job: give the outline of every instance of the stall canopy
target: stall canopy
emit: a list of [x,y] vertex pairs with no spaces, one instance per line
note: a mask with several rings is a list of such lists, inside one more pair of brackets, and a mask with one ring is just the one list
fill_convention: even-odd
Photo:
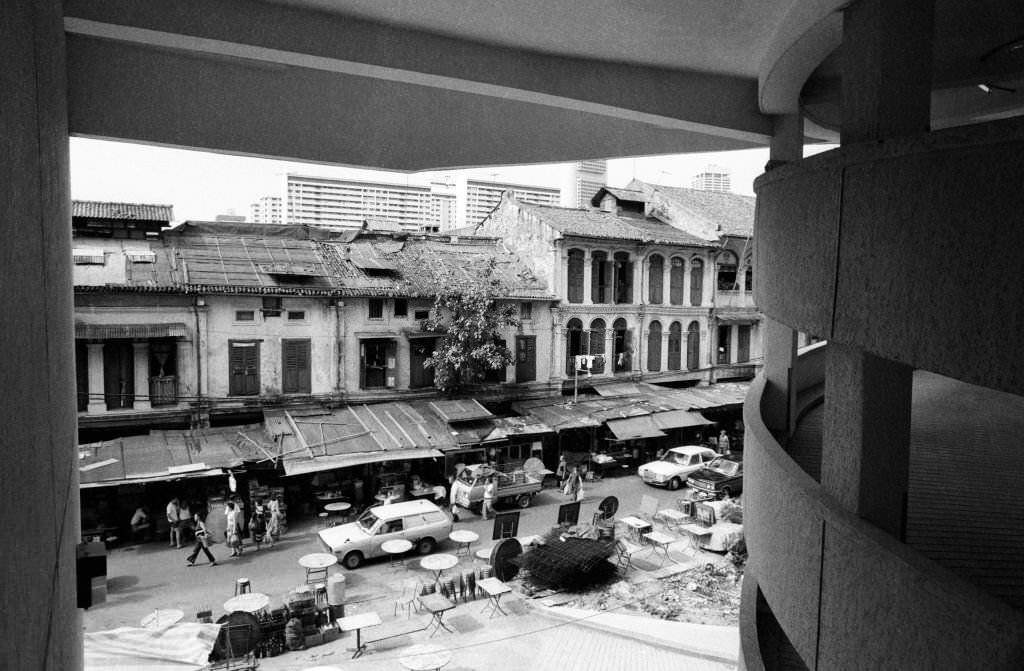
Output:
[[442,420],[450,423],[471,421],[494,418],[493,414],[481,405],[478,401],[470,399],[462,400],[431,401],[427,404]]
[[517,436],[538,436],[553,433],[553,429],[535,417],[523,416],[496,418],[492,420],[493,430],[488,438],[492,440]]
[[671,411],[657,413],[652,416],[655,425],[660,429],[671,429],[714,424],[698,412],[685,410],[673,410]]
[[275,443],[287,476],[379,462],[442,457],[445,449],[455,447],[456,443],[445,423],[431,413],[421,412],[407,403],[394,402],[371,405],[347,406],[332,410],[269,410],[264,413],[267,433]]
[[167,627],[156,629],[125,627],[107,631],[85,633],[83,637],[84,667],[87,671],[157,671],[185,671],[209,668],[209,658],[221,629],[219,624],[180,623]]
[[613,420],[609,420],[605,423],[616,439],[621,441],[637,439],[664,437],[665,433],[656,427],[652,415]]
[[125,437],[78,446],[81,488],[88,488],[221,475],[227,469],[238,467],[247,461],[257,461],[264,456],[255,446],[256,442],[248,434],[261,434],[261,428],[257,426],[206,429],[153,431],[146,435]]

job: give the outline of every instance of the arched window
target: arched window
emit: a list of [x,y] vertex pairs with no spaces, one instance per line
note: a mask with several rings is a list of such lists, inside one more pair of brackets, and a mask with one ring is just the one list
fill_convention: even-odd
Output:
[[584,349],[584,335],[582,322],[578,319],[572,319],[567,323],[566,332],[566,374],[571,376],[575,372],[574,357],[586,353]]
[[619,304],[627,304],[633,302],[633,264],[628,253],[624,252],[618,252],[614,254],[614,303]]
[[724,251],[719,256],[717,260],[717,291],[738,291],[737,260],[736,255],[729,251]]
[[690,304],[694,306],[698,306],[702,304],[703,292],[703,263],[701,259],[692,259],[691,265]]
[[661,304],[663,300],[664,260],[662,256],[656,254],[649,257],[649,293],[648,302],[651,304]]
[[700,327],[697,321],[694,321],[689,324],[687,338],[687,370],[697,370],[700,365]]
[[626,320],[619,318],[613,324],[613,349],[614,367],[613,369],[615,373],[628,372],[632,370],[632,363],[631,359],[632,347],[632,333],[627,327]]
[[647,370],[653,372],[660,371],[661,356],[662,348],[662,328],[659,321],[652,321],[649,328],[648,345]]
[[667,366],[668,370],[680,370],[681,366],[681,323],[677,321],[670,324],[668,343],[668,361]]
[[600,374],[605,372],[605,356],[606,324],[603,319],[596,319],[591,322],[590,328],[589,347],[589,354],[602,356],[599,361],[595,360],[594,365],[591,371],[594,374]]
[[612,264],[608,261],[606,252],[596,251],[591,253],[591,292],[592,302],[598,304],[611,302],[612,273]]
[[672,305],[683,305],[685,264],[683,259],[678,257],[671,258],[670,271],[670,279],[669,300]]
[[567,299],[569,303],[582,303],[584,294],[584,252],[579,249],[572,249],[568,251],[567,270],[567,278],[568,282],[567,291]]

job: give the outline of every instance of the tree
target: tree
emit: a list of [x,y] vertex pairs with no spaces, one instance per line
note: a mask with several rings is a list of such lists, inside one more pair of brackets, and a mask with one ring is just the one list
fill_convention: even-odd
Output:
[[456,265],[443,262],[424,249],[404,257],[405,292],[413,296],[431,296],[434,302],[430,317],[422,323],[424,330],[444,333],[431,356],[423,364],[434,369],[434,387],[451,394],[463,385],[481,381],[486,370],[497,370],[511,364],[513,360],[512,352],[500,342],[504,329],[519,326],[517,305],[499,300],[509,293],[495,274],[496,260],[491,256],[475,256],[467,263]]

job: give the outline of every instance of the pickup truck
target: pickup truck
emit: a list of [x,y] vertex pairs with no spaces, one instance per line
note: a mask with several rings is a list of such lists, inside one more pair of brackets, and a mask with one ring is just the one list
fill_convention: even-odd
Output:
[[457,476],[451,488],[451,500],[458,505],[468,509],[479,510],[482,506],[484,487],[488,478],[494,477],[496,481],[494,504],[504,501],[513,502],[520,508],[528,508],[533,497],[542,487],[542,479],[533,473],[522,470],[518,470],[511,473],[502,473],[487,465],[478,464],[465,467]]

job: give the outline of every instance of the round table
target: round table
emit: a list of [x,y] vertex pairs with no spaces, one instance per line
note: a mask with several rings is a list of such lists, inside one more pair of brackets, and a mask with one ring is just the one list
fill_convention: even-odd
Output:
[[459,560],[457,556],[449,554],[440,553],[426,556],[420,560],[421,567],[435,573],[435,584],[439,583],[442,572],[457,565]]
[[383,542],[380,548],[389,554],[391,565],[401,564],[401,556],[412,549],[413,545],[408,539],[394,539]]
[[457,544],[456,555],[464,555],[468,556],[470,553],[470,546],[479,539],[479,535],[471,530],[460,529],[451,532],[448,537]]
[[173,625],[182,620],[184,616],[184,611],[177,609],[170,608],[168,609],[157,609],[141,619],[141,626],[148,629],[162,629]]
[[324,510],[329,513],[337,513],[340,517],[345,518],[347,517],[349,511],[352,507],[351,503],[340,501],[324,504]]
[[256,613],[263,610],[269,605],[270,599],[267,595],[259,593],[246,593],[229,598],[223,605],[225,611],[229,613],[237,611],[242,611],[252,613]]
[[452,653],[444,647],[434,644],[419,644],[409,647],[399,661],[408,671],[438,671],[451,661]]
[[493,547],[487,547],[485,548],[480,548],[474,553],[477,558],[489,563]]
[[326,553],[313,553],[302,556],[298,561],[299,565],[306,569],[306,580],[307,584],[322,581],[326,584],[327,574],[327,569],[331,566],[337,564],[338,558],[334,554]]

